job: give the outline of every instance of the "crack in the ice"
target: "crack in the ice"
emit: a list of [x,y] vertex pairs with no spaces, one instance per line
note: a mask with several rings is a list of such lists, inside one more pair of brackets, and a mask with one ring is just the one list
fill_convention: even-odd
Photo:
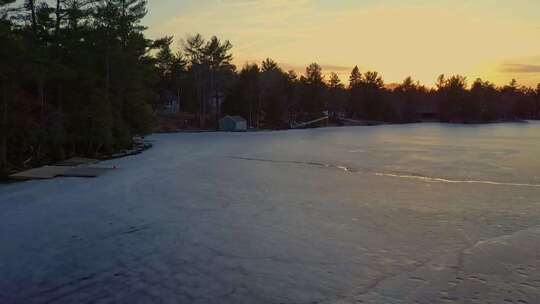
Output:
[[[413,268],[403,270],[396,273],[392,273],[381,277],[376,279],[362,289],[359,293],[355,293],[353,297],[360,297],[365,295],[369,293],[379,287],[381,283],[382,283],[393,278],[395,278],[405,274],[410,274],[427,265],[440,257],[442,255],[439,255],[422,262],[417,263]],[[427,283],[426,279],[422,284],[426,284]]]
[[44,303],[52,303],[69,296],[72,295],[76,294],[81,291],[90,288],[99,284],[101,282],[90,282],[90,283],[82,285],[78,284],[74,289],[67,290],[58,294],[51,298],[47,299]]
[[467,184],[479,184],[503,186],[528,187],[540,188],[540,184],[504,182],[500,182],[484,180],[459,180],[437,177],[431,177],[415,173],[403,173],[375,172],[371,170],[365,169],[362,170],[353,168],[348,166],[315,162],[281,160],[277,160],[256,158],[231,156],[230,159],[276,163],[294,164],[301,165],[307,165],[321,167],[338,169],[350,173],[368,174],[383,177],[387,177],[409,179],[413,179],[431,183]]
[[540,188],[540,184],[521,183],[503,182],[490,181],[480,180],[453,180],[444,178],[430,177],[423,176],[417,175],[402,175],[390,173],[375,173],[374,175],[378,176],[391,177],[421,180],[427,182],[435,182],[457,184],[477,184],[494,185],[505,186],[528,187],[533,187]]
[[93,278],[98,274],[94,273],[92,274],[78,278],[56,286],[48,289],[43,290],[32,296],[39,296],[56,293],[57,292],[70,287],[80,285],[80,283],[93,279]]
[[301,260],[281,257],[277,255],[268,255],[254,256],[238,255],[225,252],[209,246],[205,246],[199,244],[199,246],[211,252],[216,256],[226,258],[244,260],[266,260],[277,263],[286,264],[311,265],[319,265],[323,266],[334,265],[364,265],[363,263],[351,262],[331,262],[317,261],[305,259]]
[[136,233],[146,230],[150,228],[150,225],[143,225],[141,226],[131,226],[126,230],[114,232],[107,235],[101,237],[100,239],[103,240],[117,237],[121,236],[125,236]]
[[[455,266],[445,265],[444,268],[449,269],[455,268],[456,276],[460,271],[464,271],[464,255],[472,249],[476,249],[485,254],[485,251],[480,246],[494,240],[513,236],[521,232],[534,229],[539,229],[540,227],[536,226],[537,227],[530,227],[516,231],[511,233],[498,236],[483,240],[479,240],[473,243],[467,238],[467,245],[459,250],[454,251],[457,260]],[[444,254],[438,255],[418,264],[413,268],[390,274],[376,279],[362,289],[359,293],[355,293],[352,297],[361,297],[377,289],[384,282],[393,278],[395,278],[405,274],[410,274],[424,267],[443,256],[448,255],[445,252]],[[513,272],[506,264],[502,263],[500,264],[509,272]],[[412,294],[419,286],[408,292],[408,294]],[[424,285],[430,281],[425,280],[419,285]],[[515,290],[521,293],[524,295],[520,290]]]

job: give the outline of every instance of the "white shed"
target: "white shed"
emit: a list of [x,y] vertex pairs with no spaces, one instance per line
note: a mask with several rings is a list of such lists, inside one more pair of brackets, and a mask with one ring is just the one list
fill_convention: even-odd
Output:
[[247,121],[243,118],[239,116],[224,116],[219,122],[220,130],[225,131],[233,131],[238,132],[247,131]]

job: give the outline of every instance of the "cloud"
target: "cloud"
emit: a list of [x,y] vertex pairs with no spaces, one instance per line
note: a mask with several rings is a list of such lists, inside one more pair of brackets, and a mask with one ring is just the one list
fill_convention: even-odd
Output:
[[[200,33],[207,37],[215,34],[223,39],[229,39],[234,45],[235,63],[240,66],[246,62],[259,62],[268,56],[281,64],[282,68],[303,73],[310,62],[319,62],[325,73],[336,72],[345,80],[355,64],[363,71],[374,70],[380,72],[388,82],[399,82],[409,75],[425,84],[433,83],[438,74],[463,74],[472,79],[479,77],[505,83],[508,77],[531,78],[525,80],[532,83],[538,81],[536,68],[508,65],[503,67],[502,63],[540,64],[536,61],[521,59],[540,52],[540,44],[538,23],[508,14],[508,10],[487,13],[486,7],[479,5],[473,6],[442,4],[437,1],[426,3],[422,1],[378,1],[370,5],[353,3],[346,1],[325,2],[310,0],[209,0],[197,2],[196,9],[180,11],[170,18],[161,19],[150,27],[152,37],[174,34],[175,38],[180,39],[191,33]],[[474,2],[462,0],[469,4]]]
[[508,63],[502,65],[500,70],[504,73],[540,73],[540,65],[530,64],[524,64]]
[[[333,72],[339,73],[346,72],[350,72],[353,68],[354,67],[337,65],[327,64],[319,64],[324,72],[326,73]],[[285,70],[294,70],[294,71],[303,73],[308,65],[309,64],[303,65],[294,64],[286,63],[279,63],[280,66]]]
[[352,71],[353,67],[351,66],[330,65],[323,65],[325,64],[321,65],[321,66],[323,70],[334,72],[348,72]]

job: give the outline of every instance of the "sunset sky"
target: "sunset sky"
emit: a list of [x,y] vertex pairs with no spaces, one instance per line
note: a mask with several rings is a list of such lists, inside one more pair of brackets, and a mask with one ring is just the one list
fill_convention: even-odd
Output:
[[215,35],[231,41],[234,46],[235,63],[240,66],[247,62],[258,62],[267,57],[274,59],[284,68],[302,71],[308,63],[317,62],[322,65],[325,73],[337,72],[345,81],[353,66],[357,65],[363,70],[375,70],[381,73],[387,83],[400,82],[409,75],[427,85],[432,85],[438,74],[463,74],[471,80],[481,77],[499,84],[507,83],[514,77],[522,84],[533,86],[540,81],[540,1],[534,0],[304,0],[154,0],[149,2],[149,13],[144,23],[149,27],[148,34],[153,38],[172,34],[179,40],[189,34],[200,32],[206,36]]

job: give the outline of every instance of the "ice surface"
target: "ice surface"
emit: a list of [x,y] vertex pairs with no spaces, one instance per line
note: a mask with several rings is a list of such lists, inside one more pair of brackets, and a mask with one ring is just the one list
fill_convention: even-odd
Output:
[[318,129],[274,132],[175,134],[151,136],[155,148],[137,156],[106,162],[104,166],[118,165],[118,169],[96,179],[62,178],[5,185],[0,185],[0,303],[522,303],[538,303],[540,293],[540,123],[467,126],[435,124]]

